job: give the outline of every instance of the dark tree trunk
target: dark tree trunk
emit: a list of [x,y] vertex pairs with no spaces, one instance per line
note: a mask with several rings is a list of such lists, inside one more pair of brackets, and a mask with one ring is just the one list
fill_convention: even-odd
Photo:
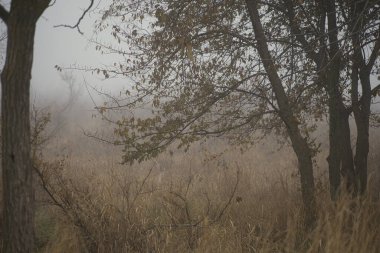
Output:
[[354,110],[354,115],[357,128],[356,153],[355,151],[355,168],[357,176],[357,181],[359,192],[360,194],[364,194],[366,190],[367,186],[367,162],[369,150],[369,121],[370,111],[371,97],[370,74],[364,71],[360,74],[360,78],[363,92],[361,102],[361,106],[358,110]]
[[30,137],[29,98],[29,93],[33,55],[34,38],[36,22],[43,11],[48,5],[49,1],[42,1],[32,0],[26,1],[18,0],[14,0],[11,4],[9,15],[6,19],[8,30],[7,52],[6,59],[3,71],[1,75],[2,87],[2,111],[1,115],[2,125],[2,159],[3,181],[3,199],[4,203],[3,218],[3,237],[2,252],[7,253],[21,253],[33,252],[34,248],[34,194],[32,173]]
[[329,108],[329,155],[328,159],[329,169],[330,195],[333,200],[336,200],[339,195],[340,189],[342,186],[341,177],[346,184],[346,188],[349,192],[354,193],[356,192],[356,183],[354,166],[353,155],[351,144],[351,135],[349,121],[349,113],[342,101],[343,100],[339,90],[339,74],[340,74],[338,62],[334,62],[330,65],[334,65],[328,70],[327,86],[326,88],[328,92],[329,100],[328,106]]
[[[328,96],[329,120],[329,154],[328,158],[329,170],[330,194],[332,199],[337,199],[341,185],[341,172],[345,174],[348,185],[350,185],[353,177],[353,162],[347,111],[344,106],[339,87],[339,80],[341,60],[338,42],[338,31],[336,15],[335,1],[331,0],[319,1],[316,2],[317,10],[319,39],[320,46],[316,52],[314,48],[307,40],[300,26],[296,21],[295,8],[294,2],[290,0],[284,0],[284,7],[292,33],[295,37],[302,47],[307,57],[315,62],[318,70],[318,82],[323,84]],[[326,34],[326,17],[327,19],[328,34]],[[326,36],[321,35],[327,35],[329,43],[327,44],[325,40]]]
[[[357,133],[355,157],[354,160],[357,179],[358,190],[360,194],[364,194],[367,187],[367,173],[368,167],[367,163],[369,148],[369,123],[371,100],[372,93],[370,79],[371,71],[378,56],[378,53],[380,49],[380,29],[378,29],[378,35],[367,64],[362,53],[361,39],[360,37],[364,26],[365,26],[362,14],[368,3],[364,2],[358,2],[352,1],[350,6],[352,19],[351,21],[350,28],[352,31],[353,56],[352,75],[351,77],[352,81],[352,110],[354,114],[355,121],[357,128]],[[358,89],[360,79],[362,94],[360,100]]]
[[340,139],[340,116],[337,104],[337,99],[329,94],[329,100],[328,104],[329,110],[329,155],[327,159],[329,168],[330,195],[333,200],[337,198],[341,182],[340,177],[341,154]]
[[[296,21],[295,8],[293,0],[284,0],[284,7],[292,33],[303,49],[307,57],[316,63],[319,75],[319,82],[324,84],[325,89],[328,94],[329,122],[329,141],[330,147],[328,160],[329,166],[330,193],[332,199],[337,199],[341,185],[341,177],[346,183],[347,190],[355,195],[359,192],[364,194],[367,183],[367,161],[369,146],[369,121],[371,97],[370,73],[378,56],[380,48],[380,29],[374,44],[366,65],[362,54],[361,37],[363,26],[364,8],[368,8],[368,4],[375,4],[365,1],[349,1],[351,12],[349,13],[350,33],[347,37],[351,36],[353,44],[352,78],[352,108],[346,108],[340,91],[339,80],[341,65],[341,48],[339,48],[336,4],[336,0],[325,0],[316,2],[318,14],[318,28],[320,45],[317,51],[306,39],[305,32]],[[349,118],[352,109],[357,127],[357,135],[355,156],[354,160],[351,142]],[[359,100],[359,75],[362,89],[362,96]],[[326,34],[326,16],[327,20],[328,34]],[[328,44],[325,36],[328,35]]]
[[341,176],[342,174],[346,183],[349,191],[356,191],[354,172],[354,167],[350,136],[349,115],[347,110],[344,104],[339,85],[341,62],[341,51],[338,42],[338,32],[336,8],[336,4],[334,0],[327,0],[323,2],[327,17],[328,33],[329,49],[328,47],[329,61],[323,66],[327,67],[326,80],[326,89],[328,94],[329,100],[328,104],[329,110],[329,155],[328,159],[329,167],[330,193],[332,199],[335,200],[339,194],[339,191],[341,187]]
[[328,159],[329,167],[330,194],[332,199],[336,199],[338,195],[341,182],[340,177],[340,172],[342,155],[341,144],[341,132],[342,122],[340,110],[341,104],[341,96],[338,84],[339,84],[340,64],[341,64],[340,59],[337,30],[335,1],[326,0],[328,1],[324,1],[324,6],[327,16],[328,35],[329,45],[328,52],[330,61],[326,62],[324,67],[327,67],[326,80],[326,88],[328,95],[329,119],[329,155]]
[[[358,125],[363,123],[360,123],[356,125],[358,126],[356,149],[355,158],[355,164],[358,182],[358,186],[359,192],[362,196],[365,192],[367,187],[367,163],[369,148],[369,143],[368,128],[365,126],[360,126]],[[362,125],[365,125],[365,121],[364,124]]]
[[298,167],[300,174],[302,196],[304,207],[304,223],[307,228],[311,228],[314,226],[316,219],[316,204],[315,193],[312,158],[312,153],[306,139],[302,137],[298,126],[298,122],[294,115],[293,110],[286,95],[282,82],[276,70],[274,62],[268,48],[267,40],[263,30],[257,7],[257,1],[253,0],[246,0],[247,7],[257,42],[257,49],[266,71],[273,90],[275,94],[279,109],[279,114],[285,125],[292,144],[293,149],[298,159]]
[[349,113],[342,103],[339,106],[339,99],[334,99],[335,96],[330,95],[329,112],[329,155],[328,159],[329,167],[330,195],[333,200],[336,200],[339,195],[340,189],[342,186],[342,182],[341,177],[346,185],[346,190],[352,194],[356,194],[357,190],[352,148],[351,145],[351,135],[349,121]]
[[354,196],[357,194],[357,186],[355,168],[354,164],[352,147],[351,142],[351,134],[349,120],[349,116],[350,116],[349,112],[346,108],[342,108],[341,115],[341,128],[340,126],[341,134],[341,144],[342,154],[341,161],[342,159],[341,168],[341,174],[343,178],[344,183],[346,184],[346,191]]
[[3,72],[1,76],[2,82],[2,160],[3,176],[4,198],[3,246],[4,252],[31,252],[33,248],[33,239],[34,193],[33,188],[32,169],[30,155],[30,134],[29,111],[29,90],[33,57],[33,46],[35,27],[35,19],[29,20],[27,15],[16,16],[16,11],[10,15],[8,26],[8,37],[7,56]]

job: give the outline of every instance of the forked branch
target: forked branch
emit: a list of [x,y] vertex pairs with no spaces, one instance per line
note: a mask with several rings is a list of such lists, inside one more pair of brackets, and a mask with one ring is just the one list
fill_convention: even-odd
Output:
[[9,12],[5,9],[3,5],[0,5],[0,17],[4,22],[6,25],[8,22],[9,16]]
[[77,29],[78,32],[82,35],[83,35],[83,33],[80,29],[80,24],[85,16],[90,10],[92,7],[94,3],[94,0],[90,0],[90,4],[89,5],[83,12],[81,16],[78,20],[76,24],[72,25],[68,25],[64,24],[53,26],[56,27],[64,27],[73,29]]

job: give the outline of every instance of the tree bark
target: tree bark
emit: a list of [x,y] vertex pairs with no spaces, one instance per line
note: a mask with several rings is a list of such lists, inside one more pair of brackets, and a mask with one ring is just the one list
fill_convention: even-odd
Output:
[[342,155],[341,160],[342,160],[341,169],[341,174],[346,185],[346,191],[356,197],[358,189],[357,186],[357,182],[354,163],[353,156],[351,141],[351,133],[349,121],[350,112],[344,107],[341,113],[341,141],[342,145],[341,147],[342,151]]
[[293,149],[298,159],[298,167],[300,174],[302,196],[304,208],[304,224],[307,228],[311,228],[314,226],[316,219],[316,205],[312,158],[312,153],[306,139],[302,137],[298,126],[298,122],[295,116],[285,92],[282,82],[276,70],[273,59],[269,51],[266,37],[264,33],[259,14],[256,0],[246,0],[246,3],[257,42],[257,49],[266,71],[277,101],[279,109],[279,114],[285,125],[292,144]]
[[[370,55],[368,63],[366,63],[363,56],[360,36],[365,25],[363,19],[364,10],[369,3],[365,2],[358,2],[352,1],[350,7],[352,19],[350,25],[350,29],[352,30],[353,58],[352,72],[351,76],[352,82],[352,110],[354,114],[355,121],[357,128],[356,148],[354,161],[357,180],[358,190],[361,195],[365,193],[367,186],[367,174],[368,166],[367,162],[369,149],[369,123],[371,100],[372,93],[370,79],[371,71],[378,56],[378,52],[380,49],[380,26],[377,32],[377,39],[374,44],[374,47]],[[358,88],[360,79],[362,95],[359,101]]]
[[[303,49],[307,57],[315,62],[320,83],[324,83],[324,87],[328,95],[329,121],[329,155],[328,159],[329,167],[330,194],[332,199],[337,199],[341,185],[341,176],[347,184],[347,190],[355,196],[359,192],[363,195],[367,186],[367,164],[369,145],[369,119],[372,93],[370,81],[370,73],[378,56],[380,48],[380,26],[377,32],[377,38],[374,42],[372,51],[366,64],[362,52],[362,37],[364,24],[365,8],[370,8],[373,3],[366,1],[349,1],[350,12],[347,19],[349,27],[347,36],[343,36],[352,39],[353,51],[351,70],[351,95],[352,103],[351,108],[346,108],[339,88],[339,77],[342,63],[348,66],[349,62],[342,62],[341,52],[342,48],[339,48],[338,37],[339,28],[337,22],[336,1],[332,0],[317,1],[318,21],[317,32],[320,44],[317,52],[306,38],[304,31],[296,21],[294,0],[283,0],[285,10],[292,33]],[[349,116],[353,110],[357,129],[357,135],[355,157],[353,155],[350,132]],[[359,75],[362,91],[362,95],[359,100]],[[328,33],[326,34],[326,16],[327,20]],[[328,44],[325,38],[328,35]]]
[[326,88],[329,97],[328,101],[329,113],[329,154],[328,158],[329,170],[330,194],[331,198],[335,200],[338,198],[342,185],[341,177],[346,184],[346,190],[351,193],[356,194],[357,188],[353,155],[351,144],[351,135],[349,121],[349,113],[343,103],[343,100],[339,90],[339,69],[334,69],[339,67],[339,63],[334,62],[330,65],[335,66],[328,69],[327,76],[327,84]]
[[341,121],[339,118],[339,112],[336,103],[337,103],[337,99],[329,93],[328,108],[329,106],[329,155],[327,159],[328,163],[329,175],[330,191],[330,195],[333,200],[337,199],[340,186],[341,182],[340,177],[341,154],[340,139],[340,128],[339,124]]
[[31,72],[33,60],[33,48],[36,22],[43,11],[47,8],[49,1],[45,0],[13,0],[9,14],[6,20],[8,31],[7,51],[5,65],[1,75],[2,87],[2,105],[1,110],[2,130],[2,157],[3,191],[4,208],[3,213],[3,234],[2,253],[34,252],[34,195],[31,158],[29,105]]
[[328,51],[330,61],[326,62],[327,71],[326,76],[326,88],[329,98],[328,107],[329,105],[329,141],[330,145],[328,161],[329,165],[330,193],[332,199],[334,200],[338,197],[341,185],[340,177],[342,176],[347,185],[347,189],[352,192],[356,192],[356,184],[354,168],[353,155],[351,145],[351,141],[349,121],[349,114],[347,109],[344,104],[342,95],[340,91],[339,82],[342,60],[341,54],[342,53],[338,43],[338,29],[337,21],[336,4],[334,0],[324,0],[324,6],[327,15],[328,35],[329,46]]
[[[296,21],[295,8],[293,0],[284,0],[283,5],[293,35],[300,44],[306,55],[310,60],[314,61],[317,67],[318,78],[318,82],[322,83],[328,95],[329,121],[329,155],[327,159],[329,166],[330,195],[332,199],[336,199],[339,194],[339,190],[341,186],[341,174],[342,172],[348,188],[354,188],[354,168],[350,136],[350,130],[347,109],[345,108],[339,86],[339,81],[341,61],[339,45],[338,44],[338,29],[337,25],[335,1],[332,0],[316,2],[318,22],[317,29],[317,34],[319,37],[319,47],[316,51],[306,38],[304,33],[299,25]],[[328,34],[325,33],[327,20]],[[328,37],[329,42],[327,45],[325,38]]]
[[336,199],[338,195],[341,182],[340,181],[340,172],[342,156],[341,147],[341,132],[342,122],[340,109],[341,107],[341,96],[338,85],[339,81],[340,67],[340,60],[338,40],[338,35],[336,19],[336,12],[335,1],[328,0],[324,2],[324,7],[327,15],[328,33],[329,47],[328,52],[330,61],[326,62],[326,66],[328,69],[326,75],[326,89],[328,94],[329,120],[329,155],[328,159],[329,167],[330,194],[332,199]]
[[366,192],[367,184],[367,173],[368,167],[367,162],[369,150],[369,119],[370,113],[371,95],[370,74],[365,73],[361,73],[360,78],[363,92],[361,102],[361,106],[358,110],[354,110],[354,114],[355,120],[357,127],[357,132],[356,149],[354,161],[355,161],[355,167],[357,178],[358,189],[360,194],[362,195]]

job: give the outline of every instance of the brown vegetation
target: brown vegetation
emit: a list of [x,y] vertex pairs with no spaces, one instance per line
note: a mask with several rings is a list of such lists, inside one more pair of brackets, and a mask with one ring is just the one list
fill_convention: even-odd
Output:
[[[296,159],[287,146],[279,147],[273,144],[258,145],[242,153],[220,142],[196,146],[187,153],[164,154],[155,160],[134,166],[119,165],[116,161],[119,154],[113,150],[107,152],[105,148],[102,156],[87,155],[55,160],[51,158],[39,163],[42,180],[40,184],[49,194],[42,190],[38,192],[39,205],[36,220],[37,246],[40,252],[376,252],[380,245],[380,212],[378,200],[374,195],[352,200],[346,195],[334,203],[330,200],[326,170],[323,166],[325,153],[319,157],[320,170],[317,185],[318,220],[315,230],[306,234],[302,228],[301,207]],[[376,154],[371,154],[372,162],[376,161]]]

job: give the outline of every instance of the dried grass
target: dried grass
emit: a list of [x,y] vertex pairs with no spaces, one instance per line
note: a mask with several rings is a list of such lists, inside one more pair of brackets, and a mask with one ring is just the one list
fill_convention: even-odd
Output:
[[[364,198],[353,200],[344,194],[335,204],[329,200],[324,173],[318,174],[317,188],[319,209],[319,217],[316,228],[310,233],[305,234],[300,223],[301,219],[299,188],[294,158],[290,150],[284,148],[274,153],[269,145],[254,148],[244,153],[231,149],[226,151],[222,145],[213,145],[205,148],[195,148],[187,153],[164,154],[155,160],[134,166],[123,166],[115,162],[117,154],[104,154],[102,162],[96,157],[78,157],[58,162],[46,162],[41,164],[45,186],[56,201],[41,193],[39,195],[41,203],[51,203],[44,206],[46,214],[54,221],[54,232],[42,248],[41,252],[301,252],[377,252],[380,248],[380,208],[378,200],[370,194]],[[325,170],[320,166],[320,172]]]

